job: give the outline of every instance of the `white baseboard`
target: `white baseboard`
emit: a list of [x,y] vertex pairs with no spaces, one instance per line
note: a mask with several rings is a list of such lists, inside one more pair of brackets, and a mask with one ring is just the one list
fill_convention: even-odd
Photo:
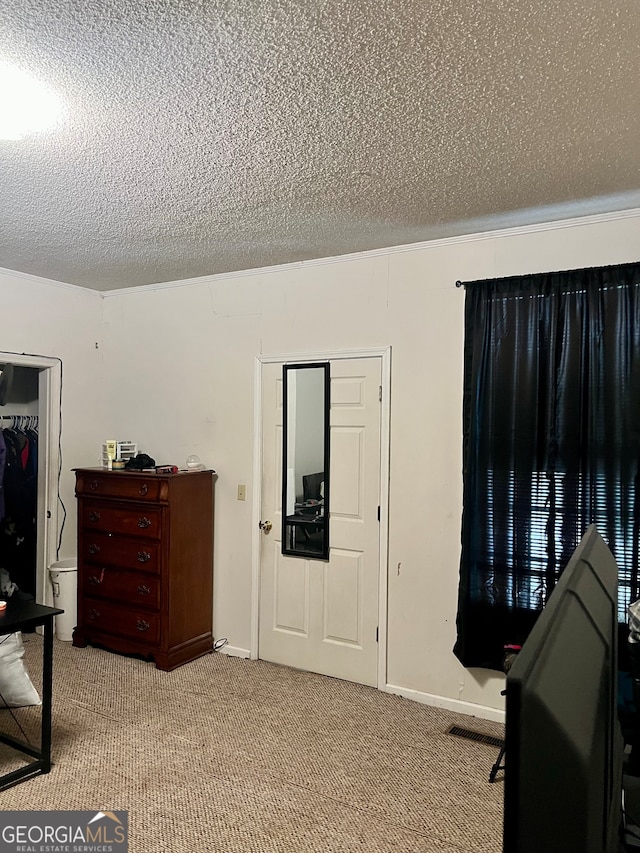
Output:
[[505,711],[503,710],[477,704],[426,693],[386,683],[384,691],[427,705],[445,709],[466,715],[501,723],[505,723]]
[[246,658],[250,658],[250,650],[232,646],[227,644],[217,651],[219,653],[237,657]]
[[[505,722],[505,710],[426,693],[407,688],[400,687],[392,684],[386,684],[383,691],[423,704],[448,710],[469,716],[501,723]],[[226,644],[217,653],[242,658],[250,658],[250,650]]]

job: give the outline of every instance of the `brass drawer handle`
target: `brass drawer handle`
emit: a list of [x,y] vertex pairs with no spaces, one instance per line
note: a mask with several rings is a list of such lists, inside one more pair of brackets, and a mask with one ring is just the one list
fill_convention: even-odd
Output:
[[98,544],[92,543],[88,545],[88,551],[90,555],[94,555],[100,552],[100,547]]
[[143,551],[139,551],[137,555],[137,558],[138,562],[142,563],[146,563],[150,561],[151,559],[151,555],[149,552]]
[[142,529],[143,529],[147,528],[151,526],[152,522],[149,518],[145,517],[142,517],[138,519],[138,527]]
[[99,618],[101,613],[97,610],[92,608],[88,612],[88,619],[93,621],[94,620]]
[[97,480],[92,480],[89,484],[89,486],[90,490],[95,491],[99,488],[99,484]]
[[140,619],[138,619],[136,625],[138,631],[144,632],[150,629],[150,624],[144,620]]
[[139,487],[139,492],[140,496],[146,496],[148,492],[148,486],[145,482]]
[[102,583],[104,578],[105,569],[103,568],[99,577],[95,575],[89,576],[88,580],[89,584],[98,585]]
[[149,587],[143,584],[140,584],[137,588],[137,590],[138,594],[143,595],[149,595],[151,591]]
[[95,522],[99,521],[101,517],[100,513],[95,511],[91,511],[89,514],[89,521],[94,522]]

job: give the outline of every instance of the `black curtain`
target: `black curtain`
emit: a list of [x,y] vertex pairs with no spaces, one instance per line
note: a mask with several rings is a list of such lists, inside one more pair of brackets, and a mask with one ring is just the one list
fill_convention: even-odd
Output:
[[462,546],[455,653],[465,666],[502,669],[504,644],[522,644],[587,526],[594,521],[617,559],[620,570],[619,617],[624,622],[627,604],[638,597],[638,553],[640,525],[640,263],[618,266],[475,282],[466,285],[463,426],[463,495]]

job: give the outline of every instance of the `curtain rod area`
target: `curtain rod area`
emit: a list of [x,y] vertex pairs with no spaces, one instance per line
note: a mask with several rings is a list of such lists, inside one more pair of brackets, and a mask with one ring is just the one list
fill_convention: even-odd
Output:
[[456,280],[455,284],[456,288],[465,288],[470,285],[492,281],[498,281],[502,282],[510,280],[516,281],[549,275],[583,273],[592,270],[596,271],[609,270],[621,270],[637,268],[640,264],[640,260],[638,261],[627,262],[616,264],[612,264],[594,267],[575,268],[569,269],[531,272],[506,276],[497,276],[493,278],[487,278],[464,282],[460,280]]

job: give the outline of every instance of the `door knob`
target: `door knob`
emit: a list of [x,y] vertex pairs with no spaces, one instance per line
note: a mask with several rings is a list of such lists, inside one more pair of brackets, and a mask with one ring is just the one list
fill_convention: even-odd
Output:
[[268,521],[260,521],[259,524],[260,529],[266,534],[269,534],[272,528],[272,522],[267,520]]

